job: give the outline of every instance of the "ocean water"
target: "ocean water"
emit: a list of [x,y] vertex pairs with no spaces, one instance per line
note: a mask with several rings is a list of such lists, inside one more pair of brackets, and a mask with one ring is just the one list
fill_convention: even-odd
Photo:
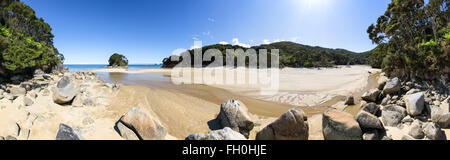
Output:
[[[102,69],[106,68],[107,65],[105,64],[68,64],[63,66],[68,67],[70,72],[75,71],[82,71],[80,70],[86,71],[98,69]],[[159,64],[149,64],[147,65],[135,64],[133,65],[129,65],[128,68],[129,71],[133,71],[143,69],[147,69],[160,68],[163,66]]]

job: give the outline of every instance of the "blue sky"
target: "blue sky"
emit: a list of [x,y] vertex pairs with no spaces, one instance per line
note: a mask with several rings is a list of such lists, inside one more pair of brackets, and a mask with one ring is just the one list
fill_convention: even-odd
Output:
[[332,48],[342,48],[357,52],[367,51],[375,47],[368,38],[366,30],[369,25],[376,22],[378,16],[383,14],[390,0],[125,0],[22,0],[35,10],[38,17],[43,17],[53,28],[55,46],[66,56],[65,64],[106,64],[110,54],[117,52],[123,54],[128,58],[131,64],[161,63],[162,59],[169,56],[175,49],[189,49],[194,46],[194,40],[201,40],[204,45],[223,43],[245,45],[257,45],[279,41],[294,41],[302,44]]

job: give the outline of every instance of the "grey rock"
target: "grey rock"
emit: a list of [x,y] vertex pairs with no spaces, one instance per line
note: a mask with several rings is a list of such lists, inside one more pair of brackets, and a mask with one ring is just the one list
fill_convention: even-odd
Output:
[[386,105],[391,101],[391,97],[392,96],[388,95],[384,98],[383,99],[381,103],[381,105]]
[[27,97],[24,97],[23,102],[25,106],[30,106],[34,104],[33,100]]
[[363,134],[361,129],[358,123],[353,117],[351,114],[345,112],[334,110],[328,110],[323,113],[322,130],[325,140],[361,140]]
[[352,96],[350,96],[346,99],[345,104],[346,105],[355,105],[354,101],[354,97]]
[[431,112],[431,116],[432,122],[436,123],[443,128],[447,128],[450,127],[450,113],[444,113],[444,112],[441,108],[434,106],[430,106]]
[[369,103],[365,105],[364,105],[361,110],[364,111],[365,111],[371,114],[375,115],[379,115],[380,111],[380,106],[374,103]]
[[135,132],[140,139],[147,140],[159,140],[164,139],[167,134],[167,130],[156,120],[149,114],[140,110],[136,108],[131,108],[119,121],[123,123],[126,126]]
[[415,120],[411,125],[410,129],[408,133],[410,136],[416,139],[422,139],[426,136],[425,135],[422,129],[422,126],[420,122],[421,121]]
[[290,109],[290,110],[282,115],[274,122],[270,124],[257,133],[256,140],[308,140],[309,134],[309,127],[307,121],[306,115],[303,111],[294,109]]
[[412,89],[408,91],[405,95],[409,95],[414,94],[420,92],[420,90],[418,89]]
[[56,140],[84,140],[84,138],[76,131],[69,126],[61,123],[59,126],[56,137]]
[[208,132],[210,133],[202,134],[198,133],[189,135],[184,139],[186,140],[246,140],[246,137],[245,137],[241,134],[240,133],[235,131],[228,127],[226,127],[223,129],[214,131]]
[[401,82],[399,78],[396,77],[388,81],[384,87],[383,92],[384,95],[390,94],[396,92],[400,91],[401,87]]
[[406,113],[406,109],[396,105],[387,105],[389,106],[385,106],[382,111],[382,116],[383,124],[386,126],[391,126],[395,127],[399,125],[403,119],[407,115]]
[[412,95],[407,95],[405,98],[405,102],[407,109],[408,114],[412,116],[416,116],[421,114],[424,108],[424,94],[420,92],[421,93],[410,94]]
[[220,128],[230,127],[232,129],[240,133],[246,137],[248,138],[249,136],[250,131],[252,130],[254,126],[254,122],[253,122],[248,114],[248,110],[246,106],[241,102],[237,100],[230,100],[221,104],[220,112],[216,119],[217,119],[221,126]]
[[53,99],[55,103],[60,104],[65,104],[72,101],[74,98],[78,93],[72,81],[69,77],[65,76],[58,82],[53,94]]
[[444,131],[441,130],[440,126],[434,123],[430,122],[428,123],[426,123],[423,128],[423,132],[425,133],[426,137],[432,140],[446,140],[445,134]]
[[376,102],[379,95],[380,95],[381,91],[377,89],[373,89],[367,92],[362,95],[362,99],[369,102]]
[[115,128],[116,126],[116,129],[121,137],[127,140],[139,140],[139,138],[134,131],[127,127],[121,122],[119,122],[121,121],[117,122]]
[[410,123],[414,122],[414,119],[408,115],[407,116],[403,118],[401,122],[404,123]]
[[13,88],[9,89],[10,94],[14,97],[14,99],[20,96],[25,96],[27,91],[26,90],[25,88],[17,87],[11,87]]
[[360,111],[357,116],[356,119],[359,124],[359,126],[363,129],[384,129],[384,128],[380,120],[375,116],[365,111]]

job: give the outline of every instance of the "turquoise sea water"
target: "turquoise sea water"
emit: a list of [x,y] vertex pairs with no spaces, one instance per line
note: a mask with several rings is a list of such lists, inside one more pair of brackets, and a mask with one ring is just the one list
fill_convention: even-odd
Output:
[[[104,64],[68,64],[63,66],[68,67],[70,72],[75,71],[82,71],[80,70],[87,71],[97,69],[103,69],[108,65]],[[139,64],[135,64],[133,65],[129,65],[128,68],[129,71],[133,71],[143,69],[161,68],[162,65],[158,64],[149,64],[143,65]]]

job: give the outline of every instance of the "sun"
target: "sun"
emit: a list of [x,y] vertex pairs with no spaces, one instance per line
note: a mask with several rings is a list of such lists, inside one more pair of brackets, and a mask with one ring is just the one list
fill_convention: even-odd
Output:
[[329,5],[330,1],[331,0],[294,0],[298,3],[304,8],[311,9],[313,9],[321,7],[328,5]]

